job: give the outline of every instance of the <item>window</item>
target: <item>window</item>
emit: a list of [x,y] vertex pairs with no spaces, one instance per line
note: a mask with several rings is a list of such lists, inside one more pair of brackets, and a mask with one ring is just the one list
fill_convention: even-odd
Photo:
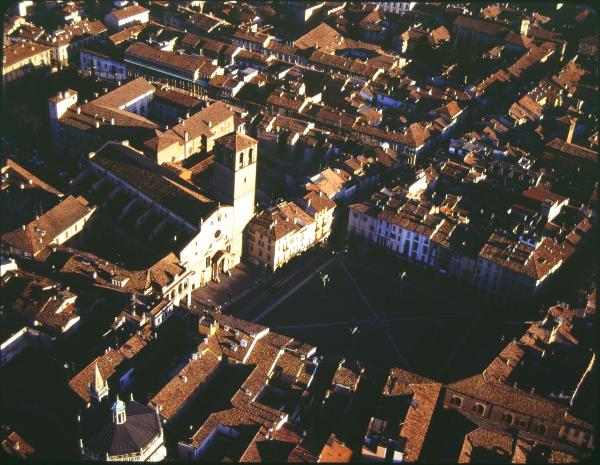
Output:
[[454,395],[451,399],[450,404],[453,406],[457,407],[461,407],[462,403],[462,398],[455,396]]
[[483,415],[485,412],[485,407],[481,404],[478,403],[474,405],[473,410],[476,413],[480,415]]
[[545,425],[537,425],[535,429],[536,434],[545,435],[547,430]]
[[508,424],[512,424],[513,420],[514,419],[512,415],[508,413],[505,413],[502,418],[502,422]]
[[206,267],[210,267],[211,263],[211,261],[210,257],[206,257]]
[[249,151],[249,163],[253,163],[253,148],[250,148]]
[[242,151],[239,155],[239,167],[242,167],[243,165],[243,153]]

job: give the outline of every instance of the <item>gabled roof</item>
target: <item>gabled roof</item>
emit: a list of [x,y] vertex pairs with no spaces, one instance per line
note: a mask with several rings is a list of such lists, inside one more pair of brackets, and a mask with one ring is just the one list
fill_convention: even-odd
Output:
[[42,216],[21,228],[9,232],[2,235],[2,240],[11,246],[34,255],[38,253],[55,240],[61,234],[76,223],[92,213],[96,207],[90,208],[87,203],[83,198],[77,198],[69,196]]
[[143,155],[127,146],[113,142],[108,142],[99,150],[91,160],[95,164],[110,172],[128,183],[150,198],[192,224],[197,225],[205,218],[217,209],[217,203],[177,181],[168,177],[159,167],[151,168],[146,162]]

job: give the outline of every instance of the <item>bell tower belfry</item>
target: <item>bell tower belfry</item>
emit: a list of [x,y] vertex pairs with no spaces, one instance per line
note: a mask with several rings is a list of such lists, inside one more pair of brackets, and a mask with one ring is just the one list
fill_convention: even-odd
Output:
[[89,389],[90,399],[99,404],[105,396],[106,397],[109,393],[109,387],[107,381],[103,379],[97,364],[96,362],[94,370],[94,382],[90,385]]
[[255,211],[256,172],[258,149],[258,141],[244,134],[234,133],[218,138],[214,147],[213,195],[221,202],[233,206],[233,216],[232,246],[231,251],[232,257],[232,266],[236,265],[241,259],[244,229],[253,216]]

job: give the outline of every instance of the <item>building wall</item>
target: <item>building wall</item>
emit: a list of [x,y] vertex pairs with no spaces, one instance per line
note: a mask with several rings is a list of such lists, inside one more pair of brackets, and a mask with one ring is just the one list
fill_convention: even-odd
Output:
[[[481,417],[503,428],[515,428],[522,431],[526,431],[530,433],[546,440],[566,440],[580,446],[584,446],[590,438],[589,432],[580,431],[576,428],[569,428],[564,425],[558,424],[529,415],[520,413],[495,404],[486,402],[458,393],[446,390],[443,400],[444,407],[458,410],[466,415],[477,418]],[[460,398],[461,402],[460,406],[453,404],[452,398]]]
[[80,68],[85,71],[93,71],[94,75],[102,79],[122,81],[126,81],[127,75],[126,64],[115,60],[84,51],[80,51]]
[[[204,284],[212,279],[212,260],[214,255],[219,251],[225,251],[232,250],[233,246],[234,222],[234,208],[230,206],[221,206],[200,225],[198,234],[183,248],[179,255],[180,262],[188,269],[192,270],[191,284],[195,287]],[[239,263],[239,254],[236,260],[228,260],[226,270]]]
[[5,85],[25,75],[26,75],[39,68],[50,67],[51,63],[51,51],[48,50],[14,64],[15,65],[3,67],[3,85]]
[[253,228],[250,223],[247,238],[248,245],[246,249],[250,258],[254,263],[263,265],[274,271],[285,264],[300,253],[309,249],[317,242],[316,235],[316,222],[311,222],[297,231],[288,234],[276,240],[273,239]]
[[136,23],[145,23],[149,21],[149,10],[141,13],[119,20],[111,13],[105,16],[105,23],[110,29],[117,30],[130,26]]
[[395,2],[377,2],[381,11],[394,13],[399,14],[404,14],[412,10],[417,2]]

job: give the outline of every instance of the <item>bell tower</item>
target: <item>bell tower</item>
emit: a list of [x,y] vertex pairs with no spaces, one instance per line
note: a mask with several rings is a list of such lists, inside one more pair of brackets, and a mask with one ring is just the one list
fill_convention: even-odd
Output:
[[96,403],[100,403],[104,397],[108,395],[109,391],[109,387],[107,381],[103,379],[103,378],[96,362],[94,372],[94,381],[93,385],[90,385],[89,392],[91,400],[95,401]]
[[232,255],[232,266],[238,264],[241,258],[244,228],[254,215],[255,207],[256,171],[258,144],[256,140],[243,134],[234,133],[219,138],[215,143],[214,151],[213,192],[216,199],[233,207]]

